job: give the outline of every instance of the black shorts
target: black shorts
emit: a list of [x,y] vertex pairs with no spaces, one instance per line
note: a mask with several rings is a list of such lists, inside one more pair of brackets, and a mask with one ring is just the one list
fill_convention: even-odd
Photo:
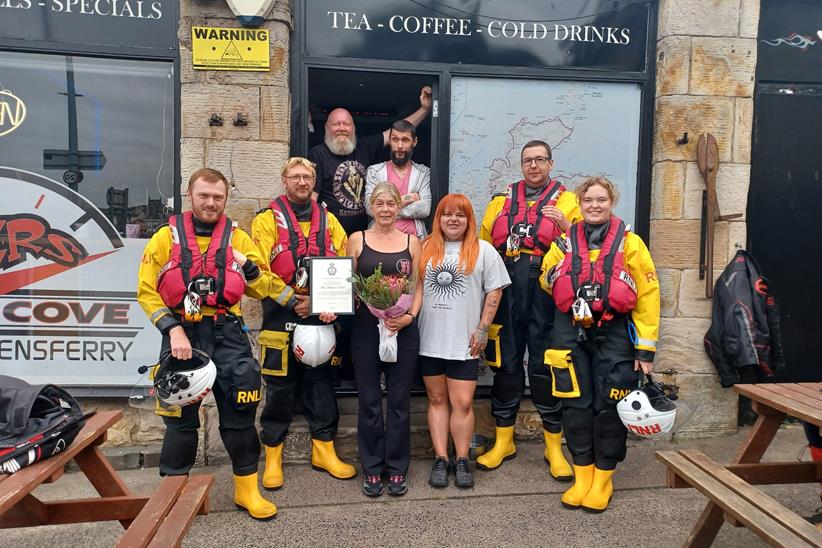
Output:
[[420,355],[418,359],[418,363],[422,376],[432,376],[445,375],[449,378],[457,380],[477,381],[478,377],[478,359],[460,360],[450,360],[441,358],[425,356]]

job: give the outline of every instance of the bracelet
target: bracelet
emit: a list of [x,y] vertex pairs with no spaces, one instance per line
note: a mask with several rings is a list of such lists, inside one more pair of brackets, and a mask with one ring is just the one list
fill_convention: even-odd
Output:
[[405,314],[410,316],[411,318],[412,316],[412,321],[416,319],[416,317],[413,313],[407,312]]
[[484,329],[480,326],[479,325],[476,329],[483,332],[487,334],[488,332],[488,328]]

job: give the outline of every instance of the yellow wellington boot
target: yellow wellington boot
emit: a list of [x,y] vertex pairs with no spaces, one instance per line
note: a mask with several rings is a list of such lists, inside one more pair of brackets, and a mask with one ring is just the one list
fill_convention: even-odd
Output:
[[476,463],[477,467],[483,470],[493,470],[499,467],[504,461],[516,457],[516,447],[514,441],[514,425],[507,427],[496,427],[496,436],[493,448],[484,454],[478,457]]
[[241,509],[246,510],[252,518],[263,521],[267,521],[276,517],[278,507],[261,496],[258,485],[258,473],[256,473],[244,476],[233,475],[235,488],[234,499],[235,504]]
[[580,506],[586,511],[593,513],[600,513],[606,510],[610,501],[613,492],[612,477],[615,470],[602,470],[595,467],[593,480],[591,488],[586,496],[581,502]]
[[332,476],[339,479],[350,479],[356,477],[356,470],[353,466],[342,461],[338,457],[335,450],[333,441],[324,441],[312,439],[312,455],[311,462],[314,469],[328,472]]
[[574,509],[579,508],[583,499],[588,495],[592,485],[594,474],[594,464],[584,466],[573,465],[575,484],[563,494],[561,498],[561,504],[567,508]]
[[551,475],[555,480],[563,482],[570,482],[573,478],[573,473],[571,467],[565,458],[561,448],[561,433],[552,433],[544,430],[545,447],[544,458],[549,467]]
[[263,487],[270,490],[275,490],[281,488],[284,483],[282,468],[282,457],[283,443],[276,446],[264,446],[265,452],[265,466],[263,476]]

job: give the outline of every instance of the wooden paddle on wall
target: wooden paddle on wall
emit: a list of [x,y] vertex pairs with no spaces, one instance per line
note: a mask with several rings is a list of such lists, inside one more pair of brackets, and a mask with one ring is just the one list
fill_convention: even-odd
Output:
[[706,298],[713,298],[713,269],[715,222],[728,220],[741,217],[742,213],[723,216],[720,213],[716,189],[716,180],[719,164],[719,153],[717,141],[711,133],[705,133],[699,136],[697,148],[697,163],[706,185],[702,224],[703,223],[701,252],[703,251],[700,263],[700,279],[706,278]]

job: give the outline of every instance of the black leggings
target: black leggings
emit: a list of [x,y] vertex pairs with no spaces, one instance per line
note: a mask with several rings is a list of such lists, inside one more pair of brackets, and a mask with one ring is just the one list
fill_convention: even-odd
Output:
[[[384,363],[379,358],[379,337],[376,318],[362,305],[353,323],[351,353],[355,371],[359,402],[358,421],[358,443],[364,476],[381,475],[384,471],[388,475],[407,475],[410,458],[410,393],[415,371],[419,349],[419,333],[415,322],[399,331],[397,335],[398,361],[394,363]],[[387,394],[387,414],[383,421],[380,375],[383,371],[385,375]]]

